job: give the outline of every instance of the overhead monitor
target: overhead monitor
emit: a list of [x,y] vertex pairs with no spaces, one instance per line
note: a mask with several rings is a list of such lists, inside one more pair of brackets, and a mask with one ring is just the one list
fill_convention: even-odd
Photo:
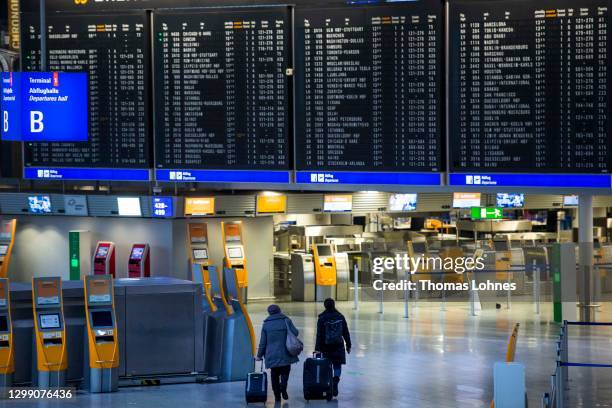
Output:
[[566,207],[575,207],[579,205],[579,196],[577,195],[565,195],[567,196],[563,196],[563,206]]
[[39,196],[28,196],[28,209],[30,213],[35,214],[47,214],[52,212],[51,202],[50,197],[45,195]]
[[481,193],[462,193],[455,192],[453,195],[453,200],[452,207],[458,209],[465,209],[475,207],[479,207],[481,204]]
[[118,197],[117,200],[118,208],[118,212],[120,216],[129,216],[138,217],[142,216],[140,201],[140,197]]
[[352,194],[336,194],[332,195],[324,195],[324,205],[323,212],[348,212],[352,211]]
[[315,246],[317,247],[317,253],[319,257],[328,257],[333,255],[331,245],[325,244],[319,244]]
[[232,247],[228,248],[228,255],[230,259],[242,259],[243,257],[243,252],[241,247]]
[[193,258],[196,260],[204,260],[208,259],[208,251],[205,249],[194,249],[193,252]]
[[525,197],[524,193],[497,193],[496,198],[496,207],[507,208],[520,208],[524,207]]
[[417,194],[392,194],[389,199],[389,205],[388,210],[393,212],[412,211],[416,210],[417,206]]
[[41,329],[57,329],[61,328],[60,317],[58,313],[52,313],[48,314],[39,314],[39,323]]
[[142,247],[136,247],[135,249],[134,247],[130,256],[131,259],[138,260],[142,259],[144,252],[144,248]]
[[93,328],[99,328],[112,327],[114,326],[113,321],[112,313],[110,310],[106,310],[96,311],[92,310],[90,313],[91,319],[91,324]]

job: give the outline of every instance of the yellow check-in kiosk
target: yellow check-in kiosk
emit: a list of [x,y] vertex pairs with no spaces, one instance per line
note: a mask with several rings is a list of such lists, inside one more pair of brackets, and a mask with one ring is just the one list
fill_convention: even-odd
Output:
[[246,304],[248,293],[248,274],[242,229],[242,221],[233,221],[231,222],[222,222],[222,231],[225,257],[224,258],[224,267],[231,268],[236,271],[238,286],[241,292],[241,298]]
[[66,330],[63,309],[62,284],[60,277],[39,277],[32,279],[32,296],[34,320],[34,339],[36,351],[36,369],[33,375],[33,384],[39,388],[64,387],[67,365]]
[[16,218],[11,220],[4,220],[0,222],[0,278],[7,278],[11,255],[13,249],[16,229]]
[[84,277],[87,342],[85,363],[89,366],[84,370],[85,376],[85,386],[91,393],[110,392],[117,391],[118,386],[119,350],[117,323],[114,302],[113,275],[90,275]]
[[313,258],[315,269],[315,299],[318,301],[322,301],[328,298],[335,298],[335,294],[337,279],[337,275],[336,262],[331,244],[313,244]]
[[202,284],[206,305],[211,312],[216,311],[216,306],[213,301],[211,291],[211,284],[209,275],[211,266],[215,270],[211,273],[216,273],[216,268],[211,265],[208,244],[208,229],[206,223],[189,223],[188,226],[189,257],[192,275],[191,277],[192,281]]
[[9,281],[7,278],[0,278],[0,388],[8,387],[12,386],[12,379],[15,368],[14,363],[14,352],[13,337],[10,302]]

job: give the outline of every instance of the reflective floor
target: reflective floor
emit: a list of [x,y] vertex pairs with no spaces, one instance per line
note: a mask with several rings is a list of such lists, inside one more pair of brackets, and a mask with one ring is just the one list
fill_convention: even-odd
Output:
[[[409,319],[404,318],[403,303],[384,303],[384,314],[379,313],[379,304],[370,302],[361,303],[359,312],[352,311],[352,302],[338,305],[349,321],[355,348],[344,368],[338,401],[305,403],[302,397],[302,363],[292,366],[289,388],[290,400],[280,405],[287,408],[327,406],[350,407],[488,407],[493,395],[493,363],[504,360],[508,338],[515,323],[521,323],[515,360],[525,364],[529,407],[539,407],[543,392],[548,390],[554,363],[558,326],[549,322],[551,314],[550,305],[542,305],[541,314],[536,316],[533,305],[525,303],[514,303],[511,309],[485,310],[475,317],[471,316],[467,303],[448,302],[442,311],[439,302],[423,302],[409,309]],[[179,408],[197,406],[207,407],[244,407],[244,382],[218,384],[188,384],[122,388],[115,394],[93,395],[82,393],[72,402],[49,402],[34,404],[26,402],[3,402],[0,406],[80,407],[160,407]],[[571,400],[567,407],[612,407],[612,369],[572,368],[570,372]],[[612,328],[598,327],[594,328],[572,328],[570,334],[570,361],[612,364]],[[316,318],[321,305],[293,303],[280,305],[284,312],[292,317],[305,342],[305,349],[309,352],[313,350]],[[258,335],[267,304],[252,303],[248,307]],[[612,304],[605,304],[598,316],[598,321],[612,321]],[[274,406],[270,390],[268,406]]]

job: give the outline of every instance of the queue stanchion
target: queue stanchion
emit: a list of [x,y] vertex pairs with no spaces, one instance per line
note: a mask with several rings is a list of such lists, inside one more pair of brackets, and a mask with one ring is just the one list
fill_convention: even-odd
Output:
[[[380,292],[379,305],[379,314],[384,314],[384,308],[383,304],[384,300],[384,285],[383,286],[379,292]],[[380,280],[384,283],[384,279],[382,279]]]
[[507,277],[508,288],[507,291],[507,309],[511,309],[511,293],[510,286],[511,282],[510,273],[508,272],[506,273]]
[[359,311],[359,289],[358,280],[359,272],[358,265],[359,264],[355,263],[353,268],[354,280],[354,301],[353,310]]
[[443,271],[441,275],[442,277],[442,296],[440,306],[440,310],[442,311],[446,311],[446,293],[444,284],[445,280],[445,272]]
[[[404,318],[408,319],[409,317],[409,306],[410,292],[409,288],[404,287]],[[405,269],[405,281],[408,282],[410,281],[410,274],[409,269]]]
[[533,293],[535,305],[535,314],[540,316],[540,272],[539,267],[536,263],[536,260],[534,260],[532,269],[533,273]]

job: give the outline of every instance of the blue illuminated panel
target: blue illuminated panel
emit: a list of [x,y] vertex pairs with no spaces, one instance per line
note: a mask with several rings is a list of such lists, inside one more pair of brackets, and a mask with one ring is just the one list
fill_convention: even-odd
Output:
[[156,170],[156,180],[160,181],[179,182],[208,182],[231,183],[290,183],[289,171],[251,171],[229,170],[164,170]]
[[92,180],[115,181],[149,181],[149,169],[128,169],[106,168],[60,168],[38,167],[26,167],[24,170],[24,179],[52,180]]
[[296,182],[307,184],[355,184],[378,185],[402,185],[425,186],[439,186],[441,183],[441,177],[439,173],[402,173],[380,172],[324,172],[320,171],[316,172],[300,171],[296,173]]
[[469,174],[449,174],[449,184],[452,186],[468,186],[503,187],[549,187],[594,188],[612,188],[611,175],[591,175],[569,174],[493,174],[471,173]]
[[174,217],[174,212],[173,197],[153,197],[151,202],[152,208],[151,215],[154,217],[164,218],[167,217]]

